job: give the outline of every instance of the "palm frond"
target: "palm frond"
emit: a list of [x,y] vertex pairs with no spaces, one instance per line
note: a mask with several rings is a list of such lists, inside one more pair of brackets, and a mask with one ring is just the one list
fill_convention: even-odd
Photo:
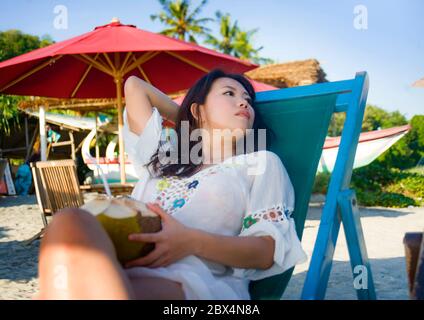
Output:
[[169,0],[159,0],[160,4],[161,4],[162,8],[168,15],[172,15],[172,13],[170,9],[171,3],[173,3]]
[[201,11],[206,4],[207,4],[208,0],[202,0],[202,1],[193,11],[189,16],[188,19],[194,19]]
[[189,34],[189,41],[195,44],[197,44],[197,42],[195,38],[194,38],[192,34]]
[[215,20],[211,18],[203,18],[201,19],[195,20],[197,24],[200,24],[208,22],[212,22]]

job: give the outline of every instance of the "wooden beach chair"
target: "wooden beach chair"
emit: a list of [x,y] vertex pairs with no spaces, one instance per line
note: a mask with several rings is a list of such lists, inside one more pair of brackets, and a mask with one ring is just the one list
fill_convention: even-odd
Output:
[[[105,191],[103,184],[84,185],[82,186],[79,184],[75,161],[71,159],[63,160],[43,161],[31,163],[34,185],[44,227],[41,231],[24,243],[29,244],[41,237],[48,223],[47,217],[51,216],[59,210],[68,207],[80,207],[84,202],[82,191],[86,191],[104,193]],[[109,185],[113,195],[129,195],[134,187],[134,184],[130,183],[123,184],[119,183],[112,183]]]
[[[277,154],[285,165],[294,187],[296,201],[294,215],[298,236],[302,238],[303,231],[314,180],[332,115],[337,112],[345,112],[346,116],[336,163],[330,180],[317,237],[302,293],[301,299],[324,299],[340,226],[343,222],[353,273],[356,266],[365,266],[367,273],[367,287],[356,289],[358,299],[372,299],[376,298],[370,265],[368,259],[354,191],[349,188],[356,149],[361,128],[368,90],[368,77],[366,72],[360,72],[352,79],[270,91],[257,93],[256,113],[260,115],[267,130],[267,149]],[[257,281],[251,281],[250,288],[252,299],[280,299],[293,273],[293,268],[282,274]]]
[[59,210],[66,207],[80,207],[84,202],[78,179],[75,162],[70,158],[65,160],[42,161],[31,163],[31,167],[32,171],[37,200],[39,206],[44,227],[41,231],[31,238],[25,241],[27,245],[37,239],[40,238],[48,224],[47,217],[52,215]]

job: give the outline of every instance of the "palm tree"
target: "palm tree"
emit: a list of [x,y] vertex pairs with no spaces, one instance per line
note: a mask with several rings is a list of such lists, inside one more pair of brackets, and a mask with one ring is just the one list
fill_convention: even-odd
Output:
[[215,14],[220,24],[220,34],[223,39],[219,40],[215,37],[209,34],[206,39],[205,43],[212,45],[216,49],[226,54],[234,54],[234,44],[237,33],[239,29],[237,25],[237,20],[232,26],[230,16],[228,13],[224,15],[218,10]]
[[190,13],[191,5],[190,0],[177,0],[173,1],[169,0],[159,0],[162,7],[163,11],[156,15],[151,15],[150,17],[153,21],[156,19],[168,26],[168,28],[159,33],[182,40],[197,43],[195,36],[200,35],[206,36],[204,35],[211,30],[204,26],[208,21],[214,21],[210,18],[206,18],[196,19],[202,8],[206,5],[208,0],[202,0],[199,6]]
[[248,60],[252,60],[253,62],[261,64],[272,63],[273,60],[266,58],[261,58],[259,55],[259,51],[264,47],[254,48],[251,42],[252,36],[259,30],[257,29],[246,31],[241,30],[238,26],[238,22],[236,20],[232,25],[229,13],[223,14],[218,10],[215,15],[220,25],[220,32],[221,40],[211,35],[207,35],[206,43],[212,45],[213,48],[226,54],[230,54],[241,59]]
[[7,136],[11,134],[11,129],[20,127],[19,116],[19,111],[17,105],[19,101],[23,100],[23,97],[14,96],[6,95],[0,95],[0,135],[4,135]]
[[258,29],[247,31],[243,31],[239,30],[236,35],[236,38],[234,44],[234,48],[235,56],[241,58],[239,59],[251,60],[257,63],[261,64],[273,62],[271,59],[265,58],[261,58],[259,55],[259,51],[263,49],[263,46],[255,49],[252,44],[251,40],[253,36],[258,30]]

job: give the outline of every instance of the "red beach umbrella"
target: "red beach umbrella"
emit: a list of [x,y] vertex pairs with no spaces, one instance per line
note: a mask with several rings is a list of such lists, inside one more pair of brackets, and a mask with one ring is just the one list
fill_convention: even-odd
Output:
[[0,63],[0,93],[6,94],[38,96],[60,98],[116,98],[118,110],[119,143],[121,174],[121,182],[125,183],[124,143],[122,136],[123,119],[122,86],[127,77],[135,75],[150,83],[165,93],[170,94],[189,88],[197,79],[214,68],[220,68],[228,72],[243,73],[256,68],[255,64],[193,44],[136,28],[134,25],[123,25],[116,18],[111,23],[97,27],[91,32],[35,50]]

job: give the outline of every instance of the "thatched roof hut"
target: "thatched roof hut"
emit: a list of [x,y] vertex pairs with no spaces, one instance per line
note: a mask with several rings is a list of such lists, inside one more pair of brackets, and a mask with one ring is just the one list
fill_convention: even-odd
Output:
[[81,114],[91,111],[101,111],[116,108],[116,99],[62,99],[54,98],[34,97],[30,100],[24,100],[19,103],[18,108],[24,111],[31,110],[38,110],[39,106],[42,106],[50,110],[57,110],[61,109],[68,110],[72,110]]
[[327,82],[325,73],[316,59],[307,60],[267,65],[260,67],[245,73],[245,75],[254,80],[261,82],[280,88],[292,87],[312,84],[316,83]]

